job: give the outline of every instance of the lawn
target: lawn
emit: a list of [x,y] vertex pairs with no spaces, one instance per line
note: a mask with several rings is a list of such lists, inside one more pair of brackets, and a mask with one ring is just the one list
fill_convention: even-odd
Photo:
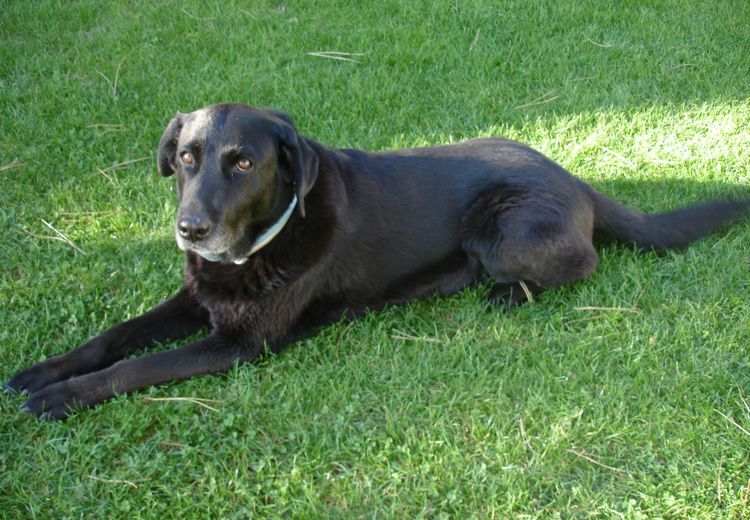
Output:
[[[0,380],[47,356],[66,351],[118,321],[138,315],[178,290],[183,262],[171,233],[176,203],[174,181],[157,176],[154,154],[160,134],[173,114],[224,100],[283,109],[294,117],[301,132],[331,146],[376,150],[451,142],[478,136],[501,135],[530,143],[606,194],[640,210],[657,211],[712,197],[747,195],[750,182],[750,2],[737,0],[719,2],[481,1],[429,2],[175,1],[4,1],[0,12]],[[61,422],[39,421],[18,410],[23,397],[0,393],[0,517],[13,518],[742,518],[750,518],[750,226],[746,221],[679,252],[657,255],[610,243],[600,243],[601,266],[591,279],[549,292],[511,313],[485,306],[486,285],[449,298],[421,301],[332,326],[272,357],[213,376],[169,384],[118,398]]]

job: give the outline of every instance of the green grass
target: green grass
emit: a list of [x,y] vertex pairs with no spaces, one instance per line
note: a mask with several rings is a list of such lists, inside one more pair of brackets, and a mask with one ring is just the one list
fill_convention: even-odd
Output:
[[[73,347],[113,324],[141,313],[179,288],[182,262],[171,233],[175,205],[173,181],[158,178],[153,154],[160,135],[172,114],[225,100],[281,108],[293,115],[303,133],[327,144],[375,150],[447,142],[482,135],[505,135],[535,146],[607,194],[642,210],[666,209],[708,197],[746,194],[750,178],[750,5],[746,1],[532,2],[217,2],[55,2],[2,1],[0,20],[0,363],[3,381],[28,364]],[[507,314],[484,307],[485,286],[445,299],[430,299],[333,326],[261,363],[239,367],[226,376],[198,378],[124,396],[61,423],[36,421],[18,410],[22,397],[0,395],[0,517],[13,518],[508,518],[750,518],[750,396],[750,227],[745,223],[670,255],[639,254],[624,246],[601,244],[601,267],[590,280],[544,294],[532,304]],[[359,52],[355,63],[307,55],[315,51]],[[184,401],[153,401],[165,397],[210,398],[213,410]],[[62,242],[43,220],[65,235],[85,254]]]

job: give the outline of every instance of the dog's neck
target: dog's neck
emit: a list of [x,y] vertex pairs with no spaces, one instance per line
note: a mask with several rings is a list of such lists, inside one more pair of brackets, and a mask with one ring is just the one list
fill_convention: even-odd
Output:
[[293,194],[291,202],[285,211],[277,221],[270,226],[256,238],[248,254],[243,258],[234,260],[234,263],[239,265],[247,262],[248,258],[256,252],[264,247],[274,239],[287,223],[291,216],[298,202],[296,194]]

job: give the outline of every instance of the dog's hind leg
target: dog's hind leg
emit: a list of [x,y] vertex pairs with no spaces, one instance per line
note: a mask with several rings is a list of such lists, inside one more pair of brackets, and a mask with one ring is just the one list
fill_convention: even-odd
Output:
[[490,302],[509,308],[516,306],[547,289],[588,277],[596,268],[599,259],[592,245],[593,223],[593,208],[589,199],[575,192],[567,193],[563,199],[557,194],[501,187],[480,197],[467,212],[462,223],[463,246],[467,253],[477,258],[485,270],[496,282],[489,294]]

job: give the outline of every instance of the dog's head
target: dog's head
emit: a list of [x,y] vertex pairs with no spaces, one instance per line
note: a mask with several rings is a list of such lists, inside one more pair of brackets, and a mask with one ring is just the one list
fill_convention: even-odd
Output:
[[296,206],[300,216],[305,217],[305,197],[314,185],[318,170],[318,156],[299,134],[288,115],[231,103],[211,106],[186,114],[179,113],[170,121],[161,138],[157,158],[160,175],[167,176],[176,173],[180,201],[176,221],[176,238],[180,249],[194,251],[210,261],[241,263],[289,217],[296,197]]

